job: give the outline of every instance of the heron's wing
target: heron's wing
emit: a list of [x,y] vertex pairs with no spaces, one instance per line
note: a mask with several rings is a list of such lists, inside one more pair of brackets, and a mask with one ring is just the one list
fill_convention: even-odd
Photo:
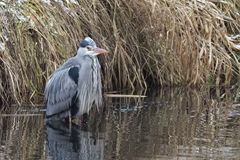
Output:
[[78,73],[80,68],[81,68],[79,64],[78,66],[74,66],[60,70],[59,70],[52,75],[46,86],[45,91],[45,102],[47,106],[47,110],[46,115],[49,116],[55,115],[69,110],[73,102],[77,95],[77,89],[78,83],[76,82],[78,79]]
[[74,66],[78,66],[80,64],[79,59],[75,56],[70,58],[66,61],[66,62],[59,67],[53,74],[56,72],[66,69],[68,69]]

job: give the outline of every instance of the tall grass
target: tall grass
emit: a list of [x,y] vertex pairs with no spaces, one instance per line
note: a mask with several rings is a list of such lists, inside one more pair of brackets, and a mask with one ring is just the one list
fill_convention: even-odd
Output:
[[42,1],[36,0],[16,1],[6,0],[0,3],[0,68],[0,94],[3,101],[13,100],[19,103],[30,100],[34,100],[41,96],[47,77],[61,64],[68,58],[74,55],[79,45],[79,41],[87,35],[96,40],[98,45],[110,50],[109,56],[100,57],[103,68],[104,87],[109,90],[119,88],[146,88],[150,86],[197,85],[205,84],[228,85],[235,82],[239,76],[239,64],[238,60],[240,37],[239,39],[240,27],[240,7],[236,0],[224,0],[220,1],[206,0],[202,1],[196,0],[103,0],[72,0]]

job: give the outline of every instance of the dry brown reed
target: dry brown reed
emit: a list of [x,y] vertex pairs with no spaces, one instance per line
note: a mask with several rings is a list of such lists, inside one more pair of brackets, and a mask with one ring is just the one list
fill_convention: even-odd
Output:
[[224,0],[220,1],[210,0],[89,0],[58,0],[53,1],[27,0],[16,1],[6,0],[0,3],[0,53],[0,77],[0,94],[3,101],[13,100],[18,103],[36,99],[41,95],[47,78],[57,66],[69,57],[74,55],[81,39],[88,35],[95,39],[100,46],[110,50],[110,56],[100,57],[103,67],[104,83],[105,89],[120,88],[145,88],[149,86],[198,85],[204,84],[229,85],[239,77],[239,60],[240,40],[240,8],[238,0]]

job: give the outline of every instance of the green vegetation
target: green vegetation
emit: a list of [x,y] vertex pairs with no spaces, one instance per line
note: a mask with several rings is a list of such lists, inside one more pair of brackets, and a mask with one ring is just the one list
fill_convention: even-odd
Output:
[[235,0],[223,0],[219,1],[211,0],[90,0],[64,0],[54,1],[26,0],[16,1],[6,0],[6,2],[0,2],[0,78],[0,91],[1,99],[5,101],[14,101],[19,103],[30,100],[38,99],[42,94],[47,78],[57,66],[75,54],[81,39],[88,35],[97,41],[98,45],[110,50],[109,56],[100,57],[103,68],[104,84],[107,91],[113,88],[145,88],[151,85],[159,86],[190,85],[194,86],[203,84],[220,85],[228,85],[236,82],[239,76],[240,30],[240,4]]

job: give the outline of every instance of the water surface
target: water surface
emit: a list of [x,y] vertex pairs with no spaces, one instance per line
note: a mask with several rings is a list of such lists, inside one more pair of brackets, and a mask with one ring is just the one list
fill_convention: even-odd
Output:
[[44,111],[39,108],[34,109],[24,106],[19,108],[13,107],[9,107],[1,111],[0,118],[0,159],[7,159],[11,160],[22,159],[26,160],[35,159],[47,159],[60,160],[64,159],[97,160],[162,160],[172,160],[179,159],[190,160],[214,159],[219,160],[224,159],[240,159],[240,106],[224,93],[219,95],[214,96],[208,91],[185,90],[181,89],[175,89],[173,90],[164,90],[154,94],[148,94],[149,96],[143,99],[133,98],[106,98],[106,102],[105,109],[100,113],[93,111],[89,115],[88,120],[81,118],[79,125],[75,124],[69,125],[61,122],[45,124],[44,119]]

